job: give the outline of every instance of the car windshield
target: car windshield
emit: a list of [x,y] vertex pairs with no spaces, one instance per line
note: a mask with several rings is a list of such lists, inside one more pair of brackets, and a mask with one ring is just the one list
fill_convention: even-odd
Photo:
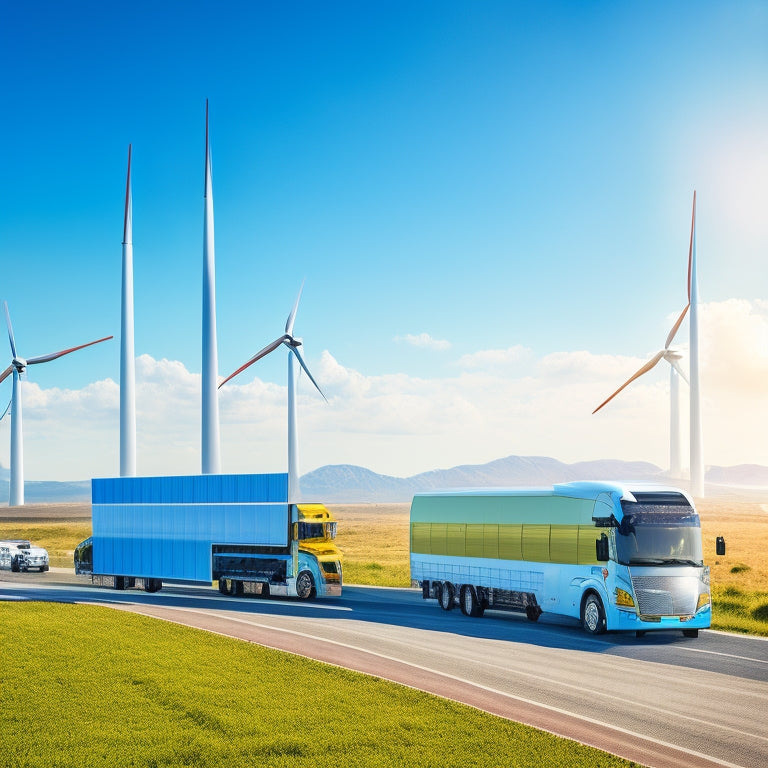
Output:
[[616,553],[618,562],[629,565],[680,565],[703,566],[703,558],[699,516],[683,496],[673,498],[645,499],[638,498],[636,503],[622,501],[623,518],[616,534]]

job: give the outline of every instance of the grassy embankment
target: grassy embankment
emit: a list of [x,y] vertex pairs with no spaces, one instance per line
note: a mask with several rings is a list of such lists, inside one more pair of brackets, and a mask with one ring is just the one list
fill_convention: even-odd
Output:
[[298,768],[335,765],[383,768],[417,764],[424,768],[450,766],[540,766],[625,768],[634,764],[576,743],[399,685],[240,641],[132,614],[99,607],[32,603],[0,603],[0,645],[3,649],[4,680],[0,692],[0,738],[3,764],[14,768],[124,766],[161,767],[186,766],[221,768],[250,765]]
[[[705,562],[710,565],[713,600],[713,627],[717,629],[768,636],[768,508],[760,503],[716,500],[703,500],[697,505],[702,519]],[[410,586],[409,557],[408,504],[369,504],[365,505],[328,505],[339,520],[338,546],[344,551],[344,577],[346,583],[382,586]],[[16,523],[0,521],[0,538],[28,538],[49,549],[52,565],[71,567],[73,547],[90,534],[90,523],[84,520],[57,521]],[[726,557],[715,557],[715,538],[721,535],[727,540]]]

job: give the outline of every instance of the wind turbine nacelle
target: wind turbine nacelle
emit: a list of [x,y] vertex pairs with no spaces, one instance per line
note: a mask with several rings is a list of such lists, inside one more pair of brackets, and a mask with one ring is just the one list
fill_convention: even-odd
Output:
[[16,368],[19,373],[22,373],[27,366],[27,360],[19,357],[14,357],[12,361],[12,365]]
[[665,351],[664,358],[667,360],[681,360],[683,357],[682,353],[675,349],[668,349]]

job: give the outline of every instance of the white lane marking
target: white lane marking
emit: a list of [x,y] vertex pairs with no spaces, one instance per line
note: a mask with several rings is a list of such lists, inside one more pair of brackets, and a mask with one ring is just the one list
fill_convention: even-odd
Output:
[[747,657],[734,654],[713,651],[704,649],[681,647],[679,650],[692,653],[706,654],[724,657],[757,663],[768,664],[768,660],[751,657]]
[[[513,700],[521,702],[597,725],[669,748],[687,752],[698,757],[706,759],[728,768],[745,768],[740,765],[721,760],[713,756],[695,751],[681,745],[677,745],[664,741],[592,718],[550,705],[506,692],[450,674],[391,656],[343,642],[327,639],[304,632],[268,625],[258,624],[263,628],[329,644],[364,653],[379,658],[408,666],[418,670],[434,674]],[[689,716],[667,711],[668,714],[730,731],[752,738],[768,741],[768,738],[714,723],[709,723]],[[227,620],[252,626],[256,623],[238,617],[226,616]],[[196,610],[187,608],[170,608],[181,612],[198,613]],[[244,639],[222,632],[214,633],[240,640]],[[647,705],[640,705],[657,712],[662,711]],[[610,697],[625,701],[618,697]],[[305,655],[292,652],[296,655]],[[404,684],[408,687],[416,687]]]

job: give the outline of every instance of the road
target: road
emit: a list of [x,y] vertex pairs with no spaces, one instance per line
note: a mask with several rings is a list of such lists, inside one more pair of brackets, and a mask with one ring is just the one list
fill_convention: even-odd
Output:
[[519,616],[488,611],[483,619],[467,619],[458,609],[446,612],[414,590],[345,586],[343,597],[306,603],[289,600],[223,597],[212,589],[166,585],[162,592],[151,595],[135,590],[123,592],[99,588],[63,569],[45,574],[0,572],[0,600],[34,600],[97,603],[194,626],[355,669],[441,695],[597,747],[654,768],[689,766],[737,766],[755,768],[768,765],[768,640],[702,630],[698,639],[686,639],[676,632],[650,633],[643,638],[614,634],[591,638],[574,623],[543,619],[534,624]]

